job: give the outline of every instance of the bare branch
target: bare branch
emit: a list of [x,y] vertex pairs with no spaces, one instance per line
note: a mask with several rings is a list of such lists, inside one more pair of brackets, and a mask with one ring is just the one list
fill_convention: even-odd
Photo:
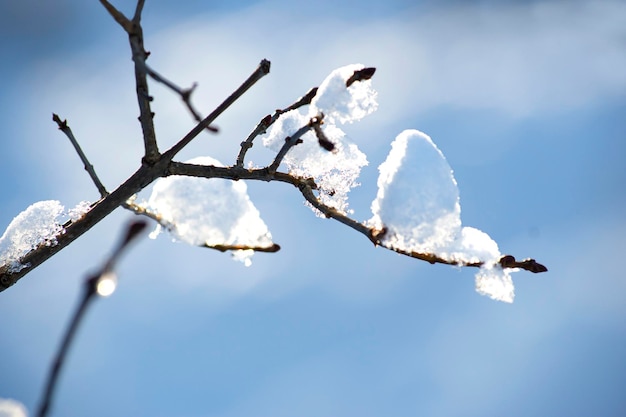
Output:
[[310,89],[307,93],[285,109],[277,109],[273,115],[268,115],[261,120],[250,134],[245,141],[241,143],[241,148],[237,158],[236,165],[240,167],[243,166],[245,156],[249,148],[253,147],[253,141],[257,136],[266,132],[266,131],[282,114],[306,105],[310,104],[313,98],[317,94],[318,86]]
[[165,159],[171,161],[173,157],[195,138],[198,134],[208,126],[220,115],[238,99],[250,88],[263,77],[269,73],[270,69],[270,61],[263,59],[255,71],[226,99],[210,114],[205,118],[177,143],[162,155]]
[[[199,123],[203,120],[200,114],[195,108],[191,102],[191,96],[197,85],[195,82],[189,89],[184,89],[178,86],[154,70],[143,61],[143,69],[151,78],[167,87],[171,90],[178,94],[183,102],[192,115],[195,121]],[[218,128],[210,125],[205,128],[212,133],[218,132]]]
[[136,9],[132,20],[134,24],[139,24],[141,19],[141,15],[144,7],[145,0],[138,0],[136,7]]
[[277,252],[281,249],[280,245],[276,244],[272,244],[271,246],[267,247],[252,246],[240,245],[230,245],[222,244],[210,245],[206,244],[202,246],[204,247],[217,250],[221,252],[243,250],[252,250],[256,252],[260,252],[273,253]]
[[109,193],[99,179],[95,171],[93,165],[89,161],[75,138],[71,129],[68,125],[66,120],[61,121],[58,115],[53,113],[53,121],[57,123],[58,127],[68,138],[74,147],[84,165],[85,170],[86,170],[99,191],[101,197],[105,197]]
[[130,242],[136,238],[145,227],[146,223],[142,221],[132,223],[128,226],[124,237],[116,249],[98,272],[89,276],[84,283],[84,291],[80,302],[73,316],[62,340],[61,345],[56,355],[49,373],[40,405],[37,416],[40,417],[45,417],[50,409],[54,393],[61,370],[64,364],[67,353],[76,333],[78,326],[85,314],[87,307],[97,294],[97,286],[101,278],[108,272],[112,271],[114,265]]
[[145,70],[145,61],[150,53],[145,51],[143,41],[143,29],[138,21],[133,26],[133,32],[129,34],[129,41],[132,53],[132,57],[134,64],[134,68],[137,100],[140,111],[139,120],[141,125],[144,142],[144,155],[143,162],[150,164],[155,163],[160,156],[157,144],[155,128],[153,122],[154,114],[151,109],[151,105],[152,97],[150,96]]
[[356,70],[350,78],[346,82],[346,87],[350,87],[354,82],[359,81],[363,81],[368,80],[372,78],[377,68],[371,67],[367,67],[360,70]]
[[126,32],[130,34],[133,30],[133,23],[122,13],[106,0],[100,0],[100,2],[114,19]]

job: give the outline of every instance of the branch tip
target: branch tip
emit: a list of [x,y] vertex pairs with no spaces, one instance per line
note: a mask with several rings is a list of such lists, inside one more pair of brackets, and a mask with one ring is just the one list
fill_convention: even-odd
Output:
[[271,65],[271,63],[268,59],[264,59],[260,62],[259,67],[259,68],[264,75],[265,75],[269,74]]
[[360,70],[356,70],[350,78],[346,82],[346,87],[350,87],[354,82],[359,81],[365,81],[371,79],[376,71],[376,67],[367,67]]

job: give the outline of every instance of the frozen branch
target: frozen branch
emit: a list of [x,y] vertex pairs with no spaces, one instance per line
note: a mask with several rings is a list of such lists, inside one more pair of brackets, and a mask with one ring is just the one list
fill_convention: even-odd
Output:
[[[419,259],[434,264],[436,263],[457,266],[470,267],[480,267],[484,265],[484,262],[463,263],[452,261],[430,253],[423,253],[412,251],[407,251],[383,244],[381,240],[385,232],[374,228],[369,227],[351,218],[324,204],[317,198],[308,184],[302,184],[299,188],[305,199],[328,218],[332,218],[364,235],[370,239],[376,246],[380,246],[400,254]],[[533,259],[527,259],[517,262],[514,257],[510,255],[505,255],[498,261],[502,268],[520,268],[535,273],[546,272],[547,268]]]

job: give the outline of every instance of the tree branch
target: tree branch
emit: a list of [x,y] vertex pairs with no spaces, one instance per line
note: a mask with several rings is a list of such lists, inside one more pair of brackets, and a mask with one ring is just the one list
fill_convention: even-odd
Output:
[[144,142],[144,156],[143,161],[148,164],[152,164],[156,162],[159,157],[159,152],[156,139],[156,135],[153,120],[154,114],[151,109],[151,105],[152,97],[150,96],[146,77],[145,62],[149,54],[145,51],[143,39],[143,30],[140,21],[144,3],[144,0],[139,0],[137,4],[134,16],[132,21],[130,20],[113,6],[106,0],[99,0],[111,15],[124,29],[128,34],[134,65],[136,92],[138,104],[140,111],[139,120],[141,125]]
[[152,166],[143,165],[129,178],[115,190],[93,205],[90,210],[79,219],[65,224],[63,232],[56,236],[56,244],[51,246],[43,244],[34,249],[17,261],[24,267],[18,271],[11,269],[9,264],[0,266],[0,292],[13,285],[20,279],[64,248],[68,246],[75,240],[94,226],[132,196],[151,183],[157,178],[164,175],[167,171],[167,162],[160,162]]
[[141,20],[141,16],[143,9],[145,1],[146,0],[138,0],[136,7],[136,9],[132,20],[134,24],[139,24]]
[[277,109],[273,115],[268,115],[261,120],[249,135],[246,140],[241,143],[241,148],[237,158],[236,165],[240,167],[243,166],[245,156],[247,152],[253,145],[253,140],[259,135],[265,133],[268,128],[284,113],[298,108],[311,103],[311,101],[316,94],[319,87],[315,87],[310,89],[307,93],[285,109]]
[[292,135],[287,137],[284,144],[279,151],[271,165],[268,168],[270,172],[276,172],[279,166],[289,150],[298,144],[302,143],[302,139],[300,139],[303,135],[316,126],[319,126],[323,121],[323,113],[317,116],[310,119],[309,123],[301,128]]
[[176,144],[163,154],[164,158],[171,161],[175,155],[179,152],[188,144],[203,130],[208,126],[260,79],[269,73],[270,69],[270,61],[263,59],[255,71],[223,102],[210,114],[206,117]]
[[114,19],[124,30],[128,33],[132,32],[133,28],[133,23],[122,13],[106,0],[100,0],[100,2]]
[[75,336],[79,324],[84,316],[88,306],[98,293],[98,284],[108,273],[112,273],[115,264],[128,244],[137,237],[147,224],[142,221],[131,223],[127,228],[124,238],[113,253],[98,272],[89,276],[84,283],[84,291],[80,302],[73,316],[62,340],[61,345],[54,360],[48,376],[37,417],[45,417],[50,409],[56,386],[60,372],[64,364],[67,353]]
[[74,147],[84,165],[84,169],[86,170],[99,191],[101,197],[105,197],[109,193],[106,189],[95,172],[93,165],[89,161],[75,138],[71,129],[68,125],[66,120],[61,121],[58,115],[53,113],[53,121],[57,123],[58,127],[68,138]]
[[[202,122],[202,118],[199,112],[195,108],[191,102],[191,96],[198,84],[194,83],[189,89],[184,89],[178,86],[154,70],[144,62],[143,69],[152,79],[164,85],[179,95],[181,99],[197,123]],[[214,133],[218,132],[218,128],[210,125],[205,127],[209,131]]]
[[[402,250],[382,242],[384,231],[377,230],[353,219],[331,207],[324,204],[317,198],[313,192],[318,187],[312,178],[301,178],[279,172],[272,172],[269,168],[255,169],[247,169],[240,167],[225,167],[207,166],[176,162],[171,162],[169,171],[169,175],[184,175],[196,177],[217,178],[236,180],[246,180],[277,181],[291,184],[300,190],[306,201],[318,210],[325,216],[333,219],[353,229],[367,237],[374,245],[383,247],[400,254],[422,260],[432,264],[437,263],[456,266],[473,267],[481,267],[485,262],[467,263],[446,259],[433,254]],[[535,273],[546,272],[547,268],[533,259],[526,259],[522,261],[516,261],[512,255],[504,255],[498,262],[504,268],[519,268]]]
[[[456,266],[471,267],[480,267],[484,265],[484,262],[469,263],[451,260],[440,257],[435,254],[404,250],[385,244],[381,240],[385,232],[369,227],[348,217],[344,214],[339,212],[335,209],[324,204],[317,198],[308,184],[302,184],[299,188],[306,200],[328,218],[332,218],[364,235],[370,239],[376,246],[380,246],[400,254],[422,260],[433,264],[437,263]],[[543,265],[538,263],[533,259],[527,259],[518,263],[512,255],[503,255],[498,262],[504,268],[520,268],[535,273],[546,272],[547,268]]]

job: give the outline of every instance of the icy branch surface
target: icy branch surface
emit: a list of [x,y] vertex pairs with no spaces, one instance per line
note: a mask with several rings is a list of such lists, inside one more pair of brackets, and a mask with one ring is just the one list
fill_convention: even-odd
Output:
[[376,91],[372,88],[370,80],[354,82],[348,88],[345,83],[355,71],[365,67],[356,63],[334,70],[322,83],[310,105],[284,113],[272,126],[263,141],[265,146],[278,153],[286,138],[308,123],[311,118],[323,113],[324,121],[322,128],[325,135],[336,147],[330,152],[321,147],[314,133],[310,132],[302,136],[303,142],[290,150],[284,160],[290,174],[302,177],[313,177],[319,188],[319,199],[325,204],[336,209],[342,213],[348,213],[348,194],[350,189],[358,185],[357,179],[363,166],[368,165],[366,155],[359,150],[356,144],[350,141],[338,125],[356,121],[377,110]]
[[373,216],[368,223],[377,229],[385,231],[381,241],[383,245],[409,252],[431,253],[458,264],[484,262],[476,276],[476,288],[478,292],[500,301],[513,302],[514,290],[509,272],[496,264],[501,256],[497,244],[485,233],[472,227],[462,227],[458,187],[453,172],[443,154],[426,134],[416,130],[406,130],[396,137],[386,160],[379,166],[378,195],[371,205]]
[[[242,181],[235,181],[220,179],[211,179],[181,176],[172,176],[157,180],[146,207],[160,218],[160,224],[172,233],[175,238],[192,245],[200,246],[235,245],[249,247],[269,247],[273,245],[271,235],[259,212],[248,197],[246,184]],[[232,253],[234,258],[249,267],[254,250],[237,250]],[[210,157],[197,157],[186,163],[201,165],[223,166],[220,162]],[[151,236],[156,237],[161,230],[160,225]]]
[[16,216],[9,225],[0,239],[0,265],[9,265],[9,272],[17,272],[27,266],[20,263],[19,259],[42,244],[50,246],[57,245],[57,236],[64,232],[62,225],[67,219],[78,220],[89,208],[89,203],[82,202],[66,213],[61,202],[54,200],[36,202]]

